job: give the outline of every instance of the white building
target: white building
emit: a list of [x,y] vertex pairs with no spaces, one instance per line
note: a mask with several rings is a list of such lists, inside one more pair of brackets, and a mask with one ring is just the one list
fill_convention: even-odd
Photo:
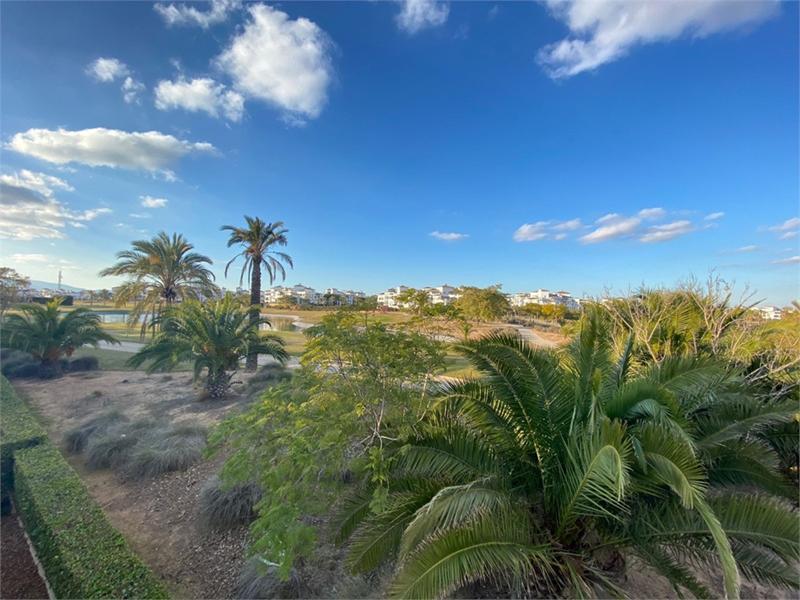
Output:
[[404,303],[397,302],[397,296],[398,296],[410,288],[401,285],[387,290],[377,295],[377,305],[389,308],[399,309],[404,307]]
[[364,299],[366,296],[364,292],[360,291],[349,290],[343,291],[336,288],[327,288],[322,298],[324,304],[326,297],[331,298],[335,298],[337,303],[343,305],[353,305],[358,301]]
[[[420,290],[426,292],[431,304],[440,304],[449,305],[460,297],[459,288],[454,287],[446,284],[440,286],[423,288]],[[391,288],[377,295],[377,305],[395,309],[408,308],[408,303],[398,302],[397,297],[411,288],[403,285]]]
[[773,306],[765,306],[761,307],[756,307],[756,310],[758,310],[762,318],[769,320],[777,320],[781,319],[782,315],[782,311],[780,308]]
[[555,304],[562,305],[569,310],[577,311],[580,307],[580,302],[576,299],[567,291],[562,291],[552,292],[546,289],[540,289],[529,292],[520,292],[508,295],[509,303],[515,307],[522,307],[529,304]]
[[301,284],[298,284],[291,287],[277,286],[262,291],[262,303],[267,304],[297,303],[298,304],[319,304],[321,300],[321,295],[312,288]]

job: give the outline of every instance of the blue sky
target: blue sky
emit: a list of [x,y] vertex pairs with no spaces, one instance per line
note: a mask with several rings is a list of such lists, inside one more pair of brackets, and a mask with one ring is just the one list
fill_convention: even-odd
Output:
[[691,275],[704,278],[712,268],[742,286],[747,283],[771,303],[785,304],[799,295],[798,5],[769,2],[642,3],[577,0],[565,3],[300,2],[265,4],[226,0],[212,4],[86,3],[2,3],[2,214],[0,218],[2,262],[38,279],[53,281],[62,267],[65,282],[84,287],[109,287],[116,282],[95,275],[132,241],[162,230],[183,232],[199,251],[213,257],[220,284],[235,286],[239,278],[222,279],[222,268],[231,255],[219,226],[240,223],[244,214],[285,221],[296,266],[287,282],[378,291],[394,285],[501,284],[507,292],[545,287],[593,295],[640,285],[672,284]]

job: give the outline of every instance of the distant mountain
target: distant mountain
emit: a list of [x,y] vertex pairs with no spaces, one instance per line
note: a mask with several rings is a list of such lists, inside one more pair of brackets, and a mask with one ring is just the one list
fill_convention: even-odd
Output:
[[[30,287],[37,290],[46,289],[50,289],[52,290],[60,288],[57,283],[43,281],[37,280],[31,280]],[[62,283],[61,288],[66,291],[73,292],[78,292],[83,291],[83,288],[68,285]]]

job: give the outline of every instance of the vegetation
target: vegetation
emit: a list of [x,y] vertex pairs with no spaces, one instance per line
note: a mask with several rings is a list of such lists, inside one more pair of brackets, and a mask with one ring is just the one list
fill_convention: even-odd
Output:
[[140,324],[142,336],[148,327],[154,327],[155,318],[161,314],[163,308],[171,306],[180,300],[196,300],[213,297],[217,292],[213,274],[206,266],[212,263],[211,259],[203,255],[193,252],[193,247],[182,235],[173,233],[171,237],[163,231],[150,240],[140,240],[132,242],[132,249],[118,252],[118,263],[101,271],[100,276],[128,276],[129,280],[117,289],[115,299],[117,306],[133,303],[128,316],[130,324]]
[[6,317],[3,323],[3,345],[29,353],[40,363],[40,377],[51,377],[61,375],[63,368],[62,357],[70,357],[76,349],[88,345],[97,346],[100,342],[117,343],[116,339],[102,329],[99,316],[88,309],[80,308],[64,313],[58,311],[62,300],[54,299],[45,305],[35,304],[23,304],[18,307],[19,314],[12,314]]
[[111,411],[96,416],[67,432],[64,438],[64,445],[70,453],[84,453],[87,467],[91,469],[113,469],[123,477],[137,479],[156,476],[167,472],[183,470],[200,461],[206,444],[206,429],[192,425],[160,425],[149,420],[130,421],[118,411]]
[[313,550],[316,532],[306,516],[326,517],[341,485],[350,478],[355,464],[370,472],[377,486],[381,487],[386,468],[384,451],[398,431],[409,430],[430,401],[431,374],[442,368],[443,357],[441,345],[420,334],[391,330],[384,324],[362,320],[353,311],[326,315],[320,324],[308,330],[309,343],[298,370],[287,383],[270,388],[248,411],[223,423],[213,433],[210,442],[213,448],[228,448],[232,453],[221,474],[227,484],[257,482],[266,493],[258,506],[259,516],[251,528],[254,550],[267,556],[269,561],[278,564],[280,576],[289,577],[297,558],[308,557]]
[[509,304],[507,299],[500,291],[499,286],[485,288],[467,287],[460,288],[460,297],[455,301],[454,305],[466,319],[476,321],[495,321],[504,316],[509,311]]
[[255,518],[255,506],[260,501],[262,494],[261,490],[257,484],[251,482],[226,486],[218,476],[213,476],[204,485],[200,493],[199,502],[200,527],[210,530],[222,530],[248,524]]
[[102,511],[94,502],[78,476],[51,444],[44,443],[15,452],[14,479],[16,506],[46,574],[47,580],[55,595],[60,598],[168,598],[166,590],[128,546],[122,535],[112,527]]
[[0,267],[0,320],[7,310],[22,300],[21,292],[30,286],[30,279],[11,268],[7,267]]
[[[677,358],[644,365],[634,365],[631,344],[613,361],[602,320],[596,316],[586,320],[579,336],[563,356],[531,348],[516,337],[498,334],[460,346],[484,377],[445,386],[437,402],[413,434],[395,445],[387,478],[390,492],[382,509],[373,512],[375,488],[367,476],[342,509],[341,536],[351,540],[350,564],[356,570],[369,570],[395,555],[399,564],[390,592],[397,597],[438,597],[478,581],[492,579],[515,593],[580,596],[619,592],[610,569],[630,552],[663,573],[675,586],[702,597],[711,595],[687,565],[722,566],[726,596],[737,597],[740,573],[755,580],[792,587],[797,585],[795,563],[800,552],[797,514],[774,494],[792,496],[775,467],[775,454],[759,440],[759,433],[772,424],[790,421],[796,407],[793,403],[763,401],[750,394],[738,374],[713,361]],[[735,494],[739,485],[761,490],[759,494]]]
[[[244,228],[227,225],[222,227],[222,231],[229,231],[228,247],[236,245],[243,247],[240,253],[228,262],[225,269],[226,278],[230,265],[240,257],[244,258],[240,279],[240,286],[247,273],[250,283],[251,322],[255,323],[259,317],[261,302],[261,273],[262,265],[266,272],[271,286],[278,274],[285,280],[286,273],[284,264],[293,267],[292,259],[288,254],[272,249],[278,246],[286,246],[288,230],[284,228],[283,222],[267,223],[258,218],[245,216],[246,225]],[[257,354],[252,352],[247,356],[246,367],[248,371],[254,371],[257,366]]]
[[137,367],[149,361],[148,372],[173,369],[182,361],[191,361],[196,380],[205,372],[205,388],[211,398],[223,398],[229,389],[232,375],[239,368],[239,361],[250,355],[267,355],[283,363],[288,357],[281,338],[273,334],[262,335],[259,331],[260,326],[270,322],[259,316],[255,321],[232,295],[228,294],[223,299],[202,303],[190,300],[164,311],[156,320],[160,332],[151,341],[129,360],[131,366]]

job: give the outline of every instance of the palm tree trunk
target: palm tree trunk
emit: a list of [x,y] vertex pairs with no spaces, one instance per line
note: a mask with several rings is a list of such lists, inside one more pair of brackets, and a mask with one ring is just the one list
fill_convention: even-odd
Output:
[[[251,322],[257,321],[260,315],[261,301],[261,266],[260,261],[254,261],[251,275],[250,312],[250,318]],[[251,353],[246,358],[245,369],[249,372],[256,372],[258,353]]]

